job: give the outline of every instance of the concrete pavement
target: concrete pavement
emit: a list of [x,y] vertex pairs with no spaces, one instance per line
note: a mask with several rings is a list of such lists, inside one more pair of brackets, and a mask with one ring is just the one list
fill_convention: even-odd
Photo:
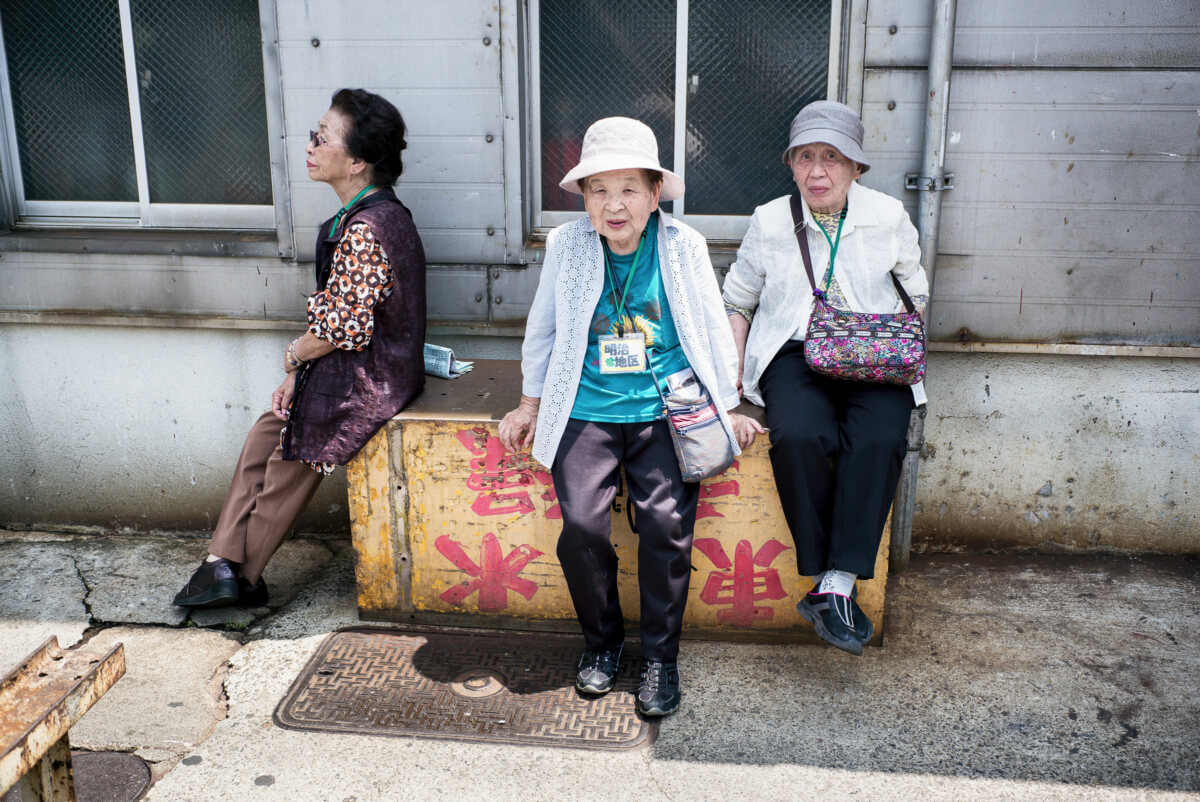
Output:
[[272,607],[254,611],[213,611],[188,619],[168,603],[205,550],[203,539],[0,532],[0,671],[5,671],[52,633],[64,644],[125,642],[128,673],[71,732],[75,748],[132,751],[150,763],[155,779],[148,800],[307,800],[336,802],[420,799],[909,799],[1200,800],[1200,562],[1194,559],[1111,556],[979,555],[915,556],[910,571],[891,579],[886,644],[857,659],[826,646],[779,646],[686,641],[681,658],[685,697],[679,713],[664,721],[656,744],[638,752],[608,752],[288,731],[273,725],[270,714],[324,637],[336,628],[358,624],[350,545],[340,540],[292,539],[267,570]]

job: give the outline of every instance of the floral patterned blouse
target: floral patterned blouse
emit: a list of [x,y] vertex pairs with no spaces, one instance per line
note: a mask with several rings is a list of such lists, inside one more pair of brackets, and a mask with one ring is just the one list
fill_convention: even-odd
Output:
[[[394,284],[387,255],[367,223],[353,223],[346,230],[334,254],[330,275],[324,288],[312,294],[307,301],[308,332],[340,349],[360,351],[370,343],[374,328],[374,307],[391,294]],[[324,475],[332,474],[335,464],[300,461]]]

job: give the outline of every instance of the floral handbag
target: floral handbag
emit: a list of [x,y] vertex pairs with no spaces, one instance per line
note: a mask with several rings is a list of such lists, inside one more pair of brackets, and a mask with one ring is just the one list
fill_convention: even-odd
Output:
[[913,385],[923,380],[925,372],[925,335],[923,321],[907,293],[894,274],[889,273],[906,310],[902,313],[882,314],[842,311],[829,304],[823,291],[816,285],[799,196],[797,192],[790,198],[795,231],[814,297],[813,308],[805,337],[804,352],[807,363],[814,371],[834,378],[897,385]]

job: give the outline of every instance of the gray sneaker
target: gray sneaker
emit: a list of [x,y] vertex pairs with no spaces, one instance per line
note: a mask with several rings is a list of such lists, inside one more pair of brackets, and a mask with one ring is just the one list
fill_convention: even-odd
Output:
[[677,709],[681,700],[680,676],[676,662],[663,662],[642,660],[640,683],[636,700],[636,708],[644,717],[659,717],[669,715]]
[[581,693],[600,695],[608,693],[613,687],[618,671],[624,644],[613,650],[601,651],[585,651],[579,662],[575,686]]

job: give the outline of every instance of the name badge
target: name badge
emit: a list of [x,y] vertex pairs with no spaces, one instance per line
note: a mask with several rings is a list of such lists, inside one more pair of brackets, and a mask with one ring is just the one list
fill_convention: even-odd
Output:
[[621,336],[599,336],[600,362],[600,374],[617,374],[645,372],[647,363],[644,337],[640,332]]

